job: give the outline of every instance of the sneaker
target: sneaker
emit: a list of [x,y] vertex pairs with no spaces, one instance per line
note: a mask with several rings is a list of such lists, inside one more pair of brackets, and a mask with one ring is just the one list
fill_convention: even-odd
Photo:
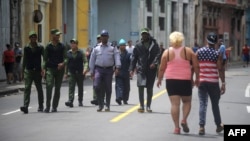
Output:
[[216,132],[219,133],[224,130],[224,126],[223,125],[219,125],[218,127],[217,125]]
[[184,132],[187,133],[189,132],[189,128],[186,121],[182,120],[181,126],[182,126]]
[[73,103],[71,101],[67,101],[66,103],[65,101],[65,105],[71,108],[73,107]]
[[20,112],[21,110],[24,114],[28,114],[28,107],[26,107],[22,106],[21,108],[20,106]]
[[204,127],[200,127],[199,131],[199,135],[205,135],[205,128]]

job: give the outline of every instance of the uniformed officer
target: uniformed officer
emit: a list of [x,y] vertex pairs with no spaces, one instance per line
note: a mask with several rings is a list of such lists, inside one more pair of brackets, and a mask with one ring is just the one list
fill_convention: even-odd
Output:
[[120,56],[121,64],[120,72],[119,73],[115,78],[116,84],[115,82],[116,97],[116,101],[120,106],[122,103],[121,104],[122,100],[124,104],[128,104],[127,102],[129,98],[130,86],[130,77],[129,71],[130,61],[131,53],[128,53],[127,49],[126,51],[126,41],[124,39],[120,39],[120,40],[118,44],[120,52]]
[[51,32],[52,40],[48,44],[45,49],[44,54],[44,61],[43,67],[46,71],[46,77],[45,75],[46,81],[46,109],[43,111],[47,113],[50,111],[51,103],[52,91],[55,84],[55,86],[51,112],[57,112],[57,109],[60,97],[60,90],[65,70],[64,69],[65,64],[66,62],[67,50],[64,44],[60,42],[59,38],[62,33],[57,29],[52,29]]
[[26,114],[28,113],[28,107],[30,102],[30,98],[31,88],[33,81],[34,81],[37,91],[38,95],[38,102],[39,106],[38,108],[38,112],[42,112],[44,107],[43,106],[44,99],[42,85],[42,69],[41,65],[43,53],[44,53],[44,49],[43,46],[39,45],[37,42],[37,33],[34,31],[30,31],[29,34],[30,43],[25,46],[24,49],[23,62],[22,66],[24,75],[25,86],[24,93],[24,104],[21,108],[20,106],[20,110]]
[[91,76],[94,81],[94,86],[98,101],[99,108],[96,110],[99,112],[103,110],[104,106],[104,96],[101,90],[102,81],[104,81],[105,90],[106,96],[106,106],[105,111],[110,111],[110,102],[112,90],[112,78],[114,71],[114,65],[115,67],[115,74],[118,74],[120,66],[121,66],[120,57],[118,49],[112,46],[108,43],[109,35],[108,31],[106,30],[102,30],[101,35],[102,42],[96,47],[93,50],[90,59],[90,64],[89,64]]
[[66,102],[65,103],[66,106],[73,107],[73,104],[75,92],[75,86],[77,83],[78,91],[78,98],[79,106],[83,106],[83,102],[82,104],[83,98],[83,88],[84,78],[86,74],[88,71],[88,64],[86,56],[84,51],[79,49],[78,46],[78,40],[74,39],[70,40],[71,45],[71,49],[67,52],[67,61],[65,77],[69,77],[69,100]]

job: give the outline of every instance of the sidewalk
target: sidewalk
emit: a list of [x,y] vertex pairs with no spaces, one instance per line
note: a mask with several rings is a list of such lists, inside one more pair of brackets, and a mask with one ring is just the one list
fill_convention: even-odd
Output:
[[[7,84],[6,81],[0,81],[0,97],[12,94],[17,94],[15,93],[23,92],[25,85],[24,87],[24,82],[18,82],[14,84]],[[243,66],[243,62],[231,62],[228,64],[228,68],[230,71],[230,68],[241,67]],[[34,83],[33,84],[32,88],[35,88]],[[87,74],[87,77],[89,77],[89,74]]]
[[[3,81],[0,81],[0,97],[7,96],[7,95],[16,94],[20,92],[20,93],[24,91],[25,85],[24,86],[24,81],[10,84],[7,84],[5,80],[1,80]],[[35,86],[33,81],[32,89],[35,89]],[[90,77],[90,75],[88,72],[86,77]],[[65,82],[67,82],[67,80],[63,80],[63,84]],[[44,81],[43,84],[45,84]]]

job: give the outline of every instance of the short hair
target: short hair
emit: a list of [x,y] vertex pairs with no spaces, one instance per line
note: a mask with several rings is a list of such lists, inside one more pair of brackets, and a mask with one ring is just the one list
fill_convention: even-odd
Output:
[[175,46],[181,46],[183,42],[184,38],[184,37],[183,33],[175,31],[173,32],[169,35],[170,45]]

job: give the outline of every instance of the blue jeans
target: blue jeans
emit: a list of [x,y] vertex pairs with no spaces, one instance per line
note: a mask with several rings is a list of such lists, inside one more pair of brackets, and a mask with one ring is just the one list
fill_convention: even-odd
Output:
[[208,102],[208,97],[209,95],[212,106],[212,110],[214,118],[214,121],[217,126],[220,126],[221,124],[221,119],[219,105],[220,95],[221,97],[219,83],[202,82],[199,87],[198,90],[199,99],[200,103],[199,116],[199,125],[202,127],[204,127],[206,123],[206,114]]

